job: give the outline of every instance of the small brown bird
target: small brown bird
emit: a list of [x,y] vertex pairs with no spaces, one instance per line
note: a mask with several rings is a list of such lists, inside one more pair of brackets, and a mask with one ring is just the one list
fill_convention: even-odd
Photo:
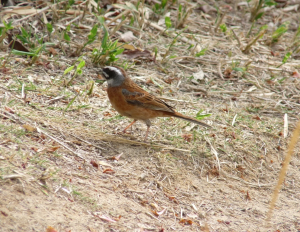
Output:
[[112,105],[121,115],[129,117],[135,120],[122,131],[124,132],[134,124],[137,120],[141,120],[145,122],[147,126],[147,129],[145,137],[145,141],[146,141],[149,131],[151,124],[150,119],[158,117],[175,117],[180,118],[209,128],[212,127],[200,121],[187,116],[181,114],[175,111],[173,107],[167,104],[162,100],[158,98],[144,90],[140,87],[134,82],[130,79],[122,68],[114,66],[107,66],[102,69],[103,77],[107,80],[108,86],[107,91],[109,99]]

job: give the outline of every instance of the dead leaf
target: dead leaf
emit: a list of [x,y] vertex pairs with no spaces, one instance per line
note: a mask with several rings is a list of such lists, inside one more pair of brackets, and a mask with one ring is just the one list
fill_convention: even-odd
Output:
[[298,10],[299,4],[295,4],[295,5],[288,6],[282,9],[284,13],[285,12],[293,11],[297,12]]
[[208,173],[214,176],[219,176],[219,169],[218,171],[217,167],[214,166],[214,167],[208,170]]
[[90,164],[92,164],[92,166],[98,169],[99,167],[98,163],[96,161],[92,160],[91,159]]
[[8,214],[6,212],[2,211],[0,211],[3,216],[8,216]]
[[88,227],[89,231],[92,232],[97,232],[97,230],[89,226]]
[[244,172],[245,169],[246,168],[240,165],[237,165],[236,169],[241,172]]
[[275,52],[271,51],[271,55],[275,57],[281,56],[280,55],[280,53],[279,52]]
[[58,53],[54,48],[50,47],[48,50],[53,56],[57,55]]
[[216,220],[220,223],[229,225],[231,223],[228,221],[220,220]]
[[25,163],[22,163],[21,165],[23,169],[26,169],[26,166],[29,164]]
[[247,190],[246,199],[247,200],[251,200],[251,198],[248,191]]
[[114,158],[118,161],[121,157],[123,154],[124,153],[120,153],[119,155]]
[[176,200],[175,196],[169,196],[166,194],[164,195],[168,197],[170,201],[172,201],[177,204],[179,203],[177,199]]
[[109,222],[116,222],[116,221],[105,215],[99,216],[98,215],[96,216],[103,220]]
[[156,210],[158,210],[158,205],[155,203],[151,203],[150,206]]
[[[10,68],[2,67],[1,69],[0,67],[0,72],[2,72],[4,74],[8,74],[12,73],[11,69]],[[5,77],[5,80],[11,79],[9,77]],[[3,63],[4,66],[5,62],[5,60]]]
[[21,58],[17,58],[19,57],[15,58],[15,59],[18,63],[27,64],[28,63],[25,59]]
[[114,156],[108,159],[113,160],[117,160],[118,161],[123,154],[124,153],[120,153],[118,156]]
[[[136,49],[134,45],[120,42],[118,42],[117,45],[117,47],[124,48],[126,50],[135,50]],[[98,45],[101,46],[101,45],[102,44]]]
[[80,146],[82,145],[82,142],[78,140],[73,140],[72,143]]
[[153,80],[149,78],[146,82],[146,84],[154,84]]
[[230,67],[228,68],[224,71],[224,78],[225,78],[229,79],[234,77],[234,74],[233,76],[232,72],[233,71]]
[[103,116],[107,117],[111,117],[112,116],[110,112],[105,112],[104,111]]
[[59,232],[57,230],[50,226],[48,226],[46,230],[46,232]]
[[217,12],[217,10],[213,7],[209,5],[204,5],[200,7],[195,9],[195,11],[201,11],[205,13],[206,14],[210,12]]
[[99,163],[98,161],[99,165],[111,167],[112,169],[113,166],[112,165],[108,163],[103,161],[99,161]]
[[36,152],[38,151],[38,148],[34,147],[31,147],[30,149]]
[[9,9],[2,11],[2,14],[15,15],[28,15],[36,13],[38,13],[38,10],[30,6],[26,6],[22,7],[18,7],[11,9],[13,10]]
[[294,71],[292,74],[292,77],[296,78],[300,78],[300,73],[299,75],[298,71]]
[[159,216],[163,214],[166,210],[168,208],[165,208],[159,212],[156,213],[159,215]]
[[180,219],[179,223],[186,225],[192,225],[193,223],[193,221],[189,219]]
[[184,134],[181,136],[185,141],[190,142],[191,142],[192,136],[192,134]]
[[113,174],[116,172],[114,170],[107,168],[109,169],[106,169],[102,172],[108,174]]
[[5,105],[5,110],[12,114],[16,113],[10,108],[6,106]]
[[29,51],[26,47],[22,46],[24,45],[22,44],[16,40],[14,40],[12,39],[12,35],[7,33],[8,35],[8,40],[9,44],[8,46],[12,49],[19,50],[17,51],[29,52]]
[[192,219],[198,218],[198,215],[194,213],[191,213],[186,215],[190,218],[194,218]]
[[60,148],[60,146],[56,146],[54,147],[48,148],[47,151],[49,152],[53,152]]
[[120,36],[120,40],[118,41],[127,42],[125,43],[131,42],[137,40],[137,37],[134,36],[132,31],[128,31],[126,32]]
[[154,57],[152,56],[150,51],[146,50],[140,51],[142,50],[134,49],[136,50],[131,50],[125,51],[122,53],[126,58],[131,59],[135,59],[140,58],[152,61],[154,60]]
[[168,77],[170,78],[164,79],[164,81],[165,83],[170,84],[175,80],[178,80],[178,78],[172,78]]
[[[70,9],[72,10],[68,10],[67,9],[66,14],[71,15],[75,15],[86,14],[84,13],[89,14],[91,13],[89,11],[83,12],[85,11],[75,10],[74,10]],[[91,29],[90,27],[89,29]]]
[[118,221],[120,220],[122,216],[120,214],[118,217],[114,217],[113,220]]
[[253,119],[260,120],[262,119],[258,116],[254,116]]
[[200,69],[197,73],[193,73],[193,75],[194,79],[198,81],[199,79],[200,81],[204,79],[204,72],[201,70]]
[[235,133],[233,132],[232,131],[231,135],[233,139],[236,139]]
[[123,47],[121,48],[124,48],[126,50],[135,50],[136,49],[134,45],[129,44],[125,44],[121,46]]
[[30,98],[25,98],[24,101],[24,102],[28,104],[33,100]]
[[156,216],[157,218],[159,215],[156,210],[151,210],[152,214]]
[[146,200],[142,200],[144,201],[140,201],[140,203],[141,205],[146,206],[149,202]]
[[38,130],[34,127],[32,127],[32,126],[27,124],[23,124],[22,127],[28,131],[30,132],[34,132]]

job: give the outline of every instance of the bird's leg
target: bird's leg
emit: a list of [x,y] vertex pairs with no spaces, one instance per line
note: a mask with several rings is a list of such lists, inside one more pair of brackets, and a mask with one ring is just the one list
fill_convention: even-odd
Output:
[[123,131],[123,133],[126,133],[126,130],[132,126],[137,120],[135,118],[134,121],[127,126]]
[[147,129],[144,141],[145,143],[147,140],[147,139],[149,132],[151,124],[150,120],[149,119],[144,121],[146,123],[147,127]]
[[148,135],[150,127],[150,126],[147,125],[147,129],[144,141],[145,143],[147,140]]

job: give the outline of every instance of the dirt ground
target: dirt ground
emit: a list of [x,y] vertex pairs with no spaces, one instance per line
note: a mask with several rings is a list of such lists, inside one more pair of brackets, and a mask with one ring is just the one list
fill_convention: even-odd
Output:
[[[299,118],[300,100],[299,47],[300,43],[299,14],[299,1],[276,1],[277,5],[266,6],[268,1],[263,1],[263,15],[254,22],[249,21],[256,1],[212,1],[171,1],[163,8],[160,1],[145,1],[138,5],[136,1],[118,1],[109,11],[110,1],[100,1],[104,11],[99,12],[93,7],[94,1],[76,2],[68,8],[64,3],[43,3],[28,3],[29,9],[44,9],[43,13],[24,13],[6,18],[5,8],[0,9],[0,18],[13,21],[14,29],[8,30],[12,35],[20,35],[22,27],[52,43],[39,56],[38,60],[33,62],[32,58],[11,53],[8,37],[1,38],[0,67],[0,231],[90,232],[113,231],[159,232],[172,231],[300,231],[300,171],[299,146],[296,147],[270,221],[266,221],[272,195],[284,160],[291,135]],[[111,106],[106,93],[106,84],[100,79],[99,66],[92,62],[92,50],[104,41],[100,23],[96,40],[86,46],[75,56],[76,49],[84,44],[96,20],[96,13],[105,15],[105,24],[109,31],[109,38],[138,48],[139,52],[128,53],[128,47],[114,64],[123,67],[131,78],[146,90],[163,99],[183,114],[196,118],[201,114],[211,114],[202,121],[212,126],[210,130],[176,118],[160,118],[153,120],[149,140],[143,143],[146,127],[142,122],[137,122],[128,134],[121,133],[131,120],[119,115]],[[73,65],[78,67],[79,57],[86,62],[82,72],[69,84],[75,69],[64,75],[65,70]],[[49,38],[46,28],[39,23],[46,18],[53,23],[54,30]],[[178,13],[180,3],[184,12],[190,12],[180,26]],[[61,37],[70,21],[71,28],[69,34],[71,41]],[[287,29],[278,39],[275,34],[280,26]],[[166,28],[165,17],[170,17],[172,24],[171,28]],[[133,32],[132,36],[123,36],[127,32]],[[32,33],[31,40],[37,44]],[[255,42],[245,51],[250,42]],[[29,43],[21,43],[29,48]]]

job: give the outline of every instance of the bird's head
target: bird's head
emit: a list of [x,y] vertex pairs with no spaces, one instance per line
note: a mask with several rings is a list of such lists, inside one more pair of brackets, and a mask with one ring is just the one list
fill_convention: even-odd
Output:
[[102,74],[103,76],[107,81],[109,87],[117,87],[121,85],[124,81],[126,77],[126,75],[125,71],[121,68],[113,66],[107,66],[102,69]]

